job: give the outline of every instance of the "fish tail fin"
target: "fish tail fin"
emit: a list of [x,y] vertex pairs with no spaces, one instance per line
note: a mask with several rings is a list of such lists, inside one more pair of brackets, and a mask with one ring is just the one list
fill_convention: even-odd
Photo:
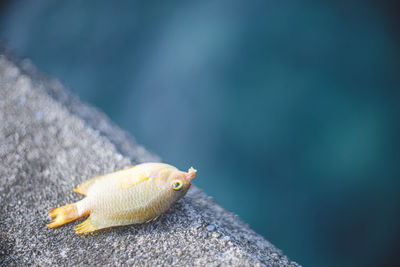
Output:
[[74,204],[70,204],[59,207],[55,209],[50,210],[49,213],[50,217],[53,218],[53,221],[46,225],[50,228],[55,228],[60,226],[77,219],[87,214],[85,214],[79,215],[76,203],[72,203]]

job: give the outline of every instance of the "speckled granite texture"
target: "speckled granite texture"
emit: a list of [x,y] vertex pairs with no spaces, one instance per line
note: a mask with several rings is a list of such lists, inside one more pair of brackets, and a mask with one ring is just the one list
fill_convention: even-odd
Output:
[[71,191],[73,187],[90,177],[117,170],[140,162],[160,160],[135,143],[132,138],[110,122],[101,112],[82,103],[65,90],[62,85],[40,73],[27,61],[18,61],[0,48],[0,214],[0,265],[105,265],[167,265],[286,266],[298,266],[265,239],[254,232],[234,215],[221,207],[197,188],[193,186],[187,195],[170,210],[155,221],[140,225],[115,228],[84,236],[75,234],[73,228],[77,222],[52,230],[44,226],[48,223],[47,210],[61,205],[77,201],[81,196]]

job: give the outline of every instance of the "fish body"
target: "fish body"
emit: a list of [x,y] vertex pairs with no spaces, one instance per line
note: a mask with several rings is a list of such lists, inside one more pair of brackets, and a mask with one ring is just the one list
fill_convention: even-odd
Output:
[[162,163],[144,163],[119,171],[90,179],[74,189],[74,191],[87,196],[83,199],[73,204],[66,205],[50,211],[50,216],[54,219],[52,223],[48,224],[49,228],[54,228],[87,215],[90,215],[88,219],[76,227],[75,231],[80,234],[88,233],[101,229],[116,226],[143,223],[153,219],[166,211],[177,201],[186,194],[191,185],[191,179],[195,177],[196,170],[190,168],[188,172],[181,171],[171,165]]

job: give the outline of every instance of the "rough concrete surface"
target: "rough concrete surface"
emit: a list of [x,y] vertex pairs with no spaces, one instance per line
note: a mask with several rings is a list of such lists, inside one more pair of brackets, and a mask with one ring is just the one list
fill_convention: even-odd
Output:
[[0,265],[120,265],[173,265],[286,266],[298,266],[270,243],[250,229],[234,215],[222,208],[195,186],[174,207],[154,221],[146,224],[114,228],[87,235],[77,235],[72,229],[77,222],[52,230],[44,226],[50,221],[47,214],[49,209],[79,200],[81,196],[71,191],[73,187],[90,177],[117,170],[140,162],[160,160],[140,146],[130,137],[112,123],[99,111],[82,103],[64,89],[60,83],[40,73],[27,61],[21,61],[12,57],[4,49],[0,49],[0,211]]

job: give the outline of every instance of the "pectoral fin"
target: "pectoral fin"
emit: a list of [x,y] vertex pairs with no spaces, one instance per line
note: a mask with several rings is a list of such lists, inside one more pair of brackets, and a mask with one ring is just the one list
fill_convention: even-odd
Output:
[[120,188],[122,189],[126,189],[131,187],[137,184],[147,180],[151,177],[144,172],[143,172],[136,174],[122,177],[120,181]]

